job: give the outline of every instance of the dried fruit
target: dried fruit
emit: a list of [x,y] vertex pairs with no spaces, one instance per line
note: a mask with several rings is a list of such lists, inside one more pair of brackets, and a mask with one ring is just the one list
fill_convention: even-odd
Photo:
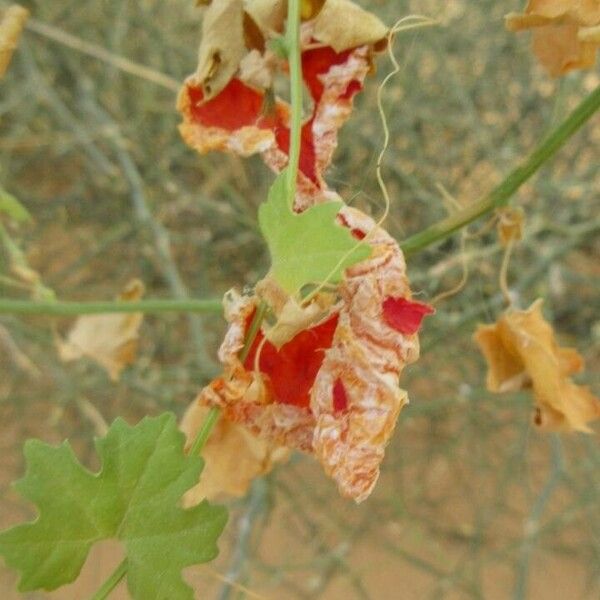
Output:
[[490,391],[502,393],[532,388],[536,405],[535,422],[541,428],[589,432],[588,422],[600,418],[600,400],[593,395],[589,389],[575,384],[570,377],[583,369],[583,359],[575,349],[558,347],[552,326],[544,319],[541,309],[543,301],[537,300],[525,311],[509,309],[492,325],[479,325],[474,337],[482,351],[488,364],[487,386]]
[[327,0],[316,17],[312,34],[315,39],[339,53],[343,51],[365,45],[375,45],[386,39],[388,28],[375,16],[349,0]]
[[[228,13],[223,7],[219,12],[211,5],[207,10],[198,71],[187,80],[179,96],[178,107],[184,118],[180,130],[186,142],[201,153],[213,150],[229,151],[244,156],[259,152],[274,171],[279,172],[287,165],[290,139],[289,105],[273,95],[271,81],[275,75],[286,71],[285,61],[270,49],[269,42],[280,36],[283,24],[281,1],[245,2],[246,20],[240,22],[241,0],[227,0]],[[372,65],[372,55],[379,41],[387,35],[387,29],[378,19],[347,0],[329,0],[320,8],[318,2],[307,3],[306,10],[316,16],[302,25],[302,61],[303,77],[312,99],[312,111],[303,124],[300,164],[298,208],[310,205],[315,197],[321,197],[328,191],[323,176],[337,144],[337,132],[351,114],[353,96],[362,89],[362,84]],[[224,43],[220,30],[225,21],[231,31],[237,31],[234,41]]]
[[506,25],[510,32],[533,28],[533,50],[544,67],[554,76],[560,76],[572,70],[590,68],[595,64],[596,52],[600,45],[600,0],[529,0],[523,14],[512,13],[506,16]]
[[[367,215],[345,206],[323,179],[337,143],[337,132],[352,112],[352,101],[372,67],[372,54],[385,47],[388,30],[379,20],[348,0],[306,0],[302,5],[301,55],[302,73],[313,107],[302,125],[297,193],[293,205],[280,189],[286,179],[280,174],[267,202],[260,208],[259,219],[272,256],[272,269],[251,295],[241,296],[233,292],[226,296],[225,311],[230,326],[218,354],[226,372],[203,389],[195,402],[201,407],[220,406],[226,421],[239,424],[273,445],[295,448],[314,454],[345,496],[361,501],[369,495],[377,480],[385,447],[407,395],[397,385],[403,367],[418,357],[417,329],[430,307],[411,300],[403,256],[396,242]],[[261,82],[270,80],[266,74],[286,71],[283,61],[281,2],[258,0],[244,5],[266,40],[264,52],[249,49],[238,70],[218,95],[209,98],[197,77],[188,78],[178,100],[184,120],[180,130],[186,142],[199,151],[226,150],[244,156],[260,152],[268,166],[279,174],[287,167],[290,141],[290,107]],[[264,321],[243,364],[238,356],[259,303],[266,303],[275,322]],[[317,286],[304,298],[301,293],[310,284]],[[275,54],[273,41],[282,51]]]
[[[338,300],[330,306],[319,321],[300,331],[278,348],[267,339],[265,329],[260,331],[244,364],[237,358],[259,300],[264,299],[271,307],[278,304],[272,284],[256,286],[262,298],[231,293],[227,296],[226,317],[231,324],[218,355],[226,367],[223,377],[216,379],[200,393],[197,402],[201,405],[222,407],[226,419],[245,425],[254,433],[277,444],[293,447],[314,454],[337,483],[342,495],[362,501],[370,494],[377,480],[385,446],[390,437],[400,410],[407,401],[406,394],[398,388],[398,379],[405,365],[418,358],[418,340],[416,332],[424,315],[431,312],[430,308],[411,300],[402,254],[396,242],[368,217],[357,210],[346,207],[341,211],[342,222],[359,238],[366,236],[372,249],[371,257],[347,269],[345,280],[338,286]],[[392,323],[384,307],[396,306]],[[320,303],[318,295],[312,302]]]
[[246,51],[244,40],[244,30],[243,5],[242,0],[220,0],[210,4],[206,10],[203,21],[202,40],[199,51],[199,63],[195,78],[203,90],[207,100],[220,92],[230,80],[239,67],[240,62]]

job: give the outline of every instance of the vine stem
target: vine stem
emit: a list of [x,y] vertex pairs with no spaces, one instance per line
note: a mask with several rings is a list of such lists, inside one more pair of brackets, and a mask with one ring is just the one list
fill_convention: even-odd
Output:
[[208,413],[204,419],[200,428],[189,451],[190,455],[195,456],[200,454],[204,446],[209,438],[213,428],[220,417],[220,408],[216,407],[211,407]]
[[301,146],[302,113],[303,103],[303,90],[300,39],[300,0],[288,0],[288,16],[286,30],[286,45],[290,75],[291,127],[288,168],[287,173],[288,205],[293,209],[296,194],[298,170]]
[[140,312],[148,314],[153,313],[178,312],[209,313],[220,313],[222,309],[222,302],[217,299],[153,299],[138,301],[94,301],[86,302],[17,300],[0,298],[0,314],[15,314],[61,316],[71,316],[85,314],[128,313]]
[[516,168],[494,189],[482,199],[438,222],[410,237],[400,244],[403,251],[408,256],[448,237],[456,231],[494,210],[507,204],[510,198],[544,163],[548,161],[579,128],[600,108],[600,85],[592,92],[570,113],[568,117],[547,136],[529,156],[525,161]]

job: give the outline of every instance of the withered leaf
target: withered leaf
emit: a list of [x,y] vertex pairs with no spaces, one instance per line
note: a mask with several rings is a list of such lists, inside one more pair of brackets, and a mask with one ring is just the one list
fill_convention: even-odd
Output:
[[[204,499],[213,499],[223,495],[242,496],[246,493],[254,479],[270,471],[275,463],[288,459],[290,451],[269,441],[256,437],[244,427],[221,417],[215,426],[202,452],[202,456],[205,462],[200,482],[186,493],[183,500],[187,506],[195,505]],[[210,409],[195,402],[189,408],[183,418],[180,427],[186,435],[189,444],[191,444]]]
[[349,0],[327,0],[318,14],[314,22],[313,37],[320,42],[331,47],[338,53],[349,49],[368,44],[374,44],[384,39],[388,34],[388,28],[374,15]]
[[492,392],[506,392],[532,388],[536,407],[536,424],[544,428],[589,432],[589,422],[600,417],[600,399],[596,398],[588,388],[575,384],[570,377],[583,369],[583,359],[575,349],[561,347],[557,344],[552,326],[544,319],[541,309],[543,300],[536,300],[527,311],[509,309],[492,325],[480,325],[474,336],[488,363],[487,387]]
[[591,68],[595,64],[596,52],[600,45],[600,36],[597,32],[600,25],[600,3],[596,0],[529,0],[523,14],[511,13],[506,16],[506,26],[511,32],[534,28],[533,41],[533,49],[540,62],[554,76],[559,76],[575,69]]
[[239,71],[239,76],[240,80],[249,85],[261,89],[268,89],[272,84],[273,77],[269,62],[269,57],[254,49],[245,55],[240,64]]
[[[79,317],[70,331],[66,340],[58,338],[56,342],[61,360],[67,362],[86,357],[93,359],[107,371],[112,380],[117,380],[124,367],[132,363],[135,359],[138,343],[138,333],[143,320],[143,313],[115,313],[114,314],[88,315]],[[138,280],[131,280],[118,298],[124,301],[135,301],[140,299],[144,292],[144,284]]]
[[246,12],[251,16],[254,21],[264,33],[279,34],[283,33],[287,10],[287,0],[245,0],[244,4]]
[[243,13],[243,0],[220,0],[210,4],[205,11],[203,20],[201,45],[199,51],[199,61],[196,77],[198,84],[202,87],[205,101],[211,98],[220,92],[235,74],[246,51],[244,32]]
[[579,40],[583,42],[589,42],[600,46],[600,24],[593,27],[584,27],[579,29],[578,36]]

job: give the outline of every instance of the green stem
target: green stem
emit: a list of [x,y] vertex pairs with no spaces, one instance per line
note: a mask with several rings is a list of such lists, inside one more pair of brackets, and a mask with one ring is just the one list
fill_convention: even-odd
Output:
[[92,597],[91,600],[105,600],[125,576],[127,572],[127,561],[125,558],[110,576],[97,591]]
[[267,310],[267,304],[262,300],[257,308],[249,328],[246,334],[244,345],[239,355],[239,359],[243,364],[245,362],[250,352],[253,343],[259,331]]
[[301,146],[302,113],[303,99],[302,101],[303,88],[300,41],[300,0],[288,0],[288,14],[286,30],[286,37],[290,78],[291,114],[289,160],[287,169],[288,185],[288,206],[293,207],[296,193],[298,170]]
[[140,301],[101,301],[79,302],[42,301],[16,300],[0,298],[0,314],[16,314],[62,316],[70,316],[86,314],[121,313],[131,313],[135,312],[150,313],[178,312],[219,313],[223,310],[221,300],[212,299],[206,300],[153,299]]
[[219,407],[211,407],[200,428],[189,451],[189,455],[196,456],[201,453],[203,448],[211,433],[213,428],[220,416],[221,410]]
[[600,85],[588,95],[570,114],[559,126],[555,128],[524,162],[512,171],[498,186],[482,199],[412,236],[401,243],[401,248],[407,256],[414,254],[426,247],[446,238],[458,230],[495,209],[506,205],[513,194],[546,162],[555,155],[562,146],[600,107]]

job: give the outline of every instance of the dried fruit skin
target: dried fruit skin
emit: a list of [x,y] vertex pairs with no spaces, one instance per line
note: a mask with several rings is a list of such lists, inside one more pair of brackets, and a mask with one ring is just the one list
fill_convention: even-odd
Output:
[[600,46],[600,0],[529,0],[524,14],[512,13],[506,16],[506,25],[510,32],[533,28],[533,50],[540,61],[552,76],[558,77],[572,70],[591,68],[595,63],[597,50]]
[[256,353],[261,351],[262,333],[255,343],[249,359],[243,366],[237,357],[258,301],[257,297],[241,297],[231,293],[227,304],[226,317],[231,324],[218,355],[225,366],[225,375],[214,381],[200,393],[197,402],[202,405],[220,405],[226,418],[245,425],[253,432],[276,443],[314,453],[337,483],[341,493],[358,501],[364,500],[371,492],[378,478],[380,463],[400,410],[407,401],[406,394],[398,388],[398,379],[405,365],[417,359],[419,350],[413,315],[408,316],[406,327],[413,332],[405,335],[386,321],[383,310],[384,300],[402,298],[411,304],[403,257],[397,243],[368,217],[355,209],[343,208],[342,217],[347,227],[367,235],[373,250],[370,258],[348,269],[345,280],[339,287],[340,300],[329,309],[329,316],[312,327],[299,333],[278,352],[265,343],[258,361],[259,372],[253,370]]
[[246,52],[244,41],[244,33],[243,4],[242,0],[220,0],[211,3],[205,11],[203,20],[202,39],[199,51],[199,62],[195,77],[207,99],[214,97],[226,86],[238,69],[241,60]]
[[[419,351],[417,332],[424,316],[433,312],[429,306],[411,300],[403,255],[397,243],[368,216],[347,206],[329,216],[350,230],[353,237],[371,248],[371,254],[362,262],[350,261],[343,280],[332,291],[320,292],[303,305],[298,294],[305,280],[287,282],[278,270],[256,285],[254,294],[241,296],[232,291],[225,297],[225,314],[230,325],[218,354],[225,373],[200,391],[195,406],[220,406],[225,420],[241,425],[267,442],[315,454],[344,496],[360,502],[370,494],[378,478],[380,464],[400,410],[408,399],[397,384],[404,366],[417,359]],[[329,189],[323,177],[337,144],[337,132],[352,112],[352,101],[372,67],[372,57],[389,31],[379,20],[348,0],[307,0],[302,4],[305,21],[301,27],[302,75],[314,106],[302,126],[298,186],[293,208],[296,214],[339,197]],[[198,77],[187,78],[177,105],[184,118],[179,130],[187,143],[198,151],[223,150],[246,156],[259,152],[272,170],[279,174],[287,165],[290,140],[290,107],[272,95],[263,82],[268,80],[268,73],[287,68],[266,44],[265,53],[242,58],[239,69],[214,97],[207,95]],[[283,28],[285,3],[275,0],[248,0],[244,7],[267,40]],[[264,322],[243,365],[238,357],[259,302],[265,302],[278,319],[275,325]],[[262,206],[262,224],[268,216]],[[273,264],[294,262],[287,258]]]
[[487,380],[487,388],[493,392],[506,392],[532,387],[536,406],[535,423],[545,429],[590,432],[588,423],[600,417],[600,399],[596,398],[588,388],[576,385],[569,377],[583,369],[583,359],[575,349],[559,347],[550,324],[545,321],[541,311],[542,301],[538,300],[526,311],[510,310],[501,315],[496,324],[478,327],[474,337],[485,357],[489,368]]
[[[404,366],[418,359],[419,347],[416,332],[406,335],[387,324],[383,312],[384,301],[390,297],[410,299],[410,293],[403,256],[395,240],[379,227],[372,231],[375,224],[370,218],[354,209],[346,208],[342,214],[349,228],[367,233],[373,250],[372,257],[346,270],[346,279],[340,287],[341,303],[339,322],[332,345],[317,376],[312,392],[311,407],[317,421],[313,441],[314,451],[328,474],[335,479],[342,494],[359,502],[367,498],[376,483],[386,444],[391,436],[400,410],[408,400],[405,392],[398,387],[398,381]],[[348,409],[341,414],[336,411],[334,389],[338,381],[343,384]]]
[[[289,124],[290,106],[277,98],[270,106],[265,92],[249,85],[238,78],[233,78],[216,97],[206,101],[202,89],[193,75],[185,83],[178,100],[178,108],[183,116],[180,132],[186,143],[201,153],[216,150],[232,152],[245,157],[260,152],[267,165],[277,173],[287,166],[290,134]],[[362,88],[362,84],[371,67],[370,48],[364,46],[339,54],[328,48],[308,49],[303,54],[303,75],[314,101],[314,112],[303,125],[301,146],[298,207],[305,208],[326,193],[328,189],[322,175],[329,165],[337,144],[337,132],[352,113],[352,98]]]
[[225,367],[223,376],[214,380],[202,390],[196,401],[202,406],[222,406],[224,418],[244,425],[253,433],[278,445],[286,446],[310,452],[312,446],[312,431],[314,427],[314,418],[308,407],[274,402],[272,391],[265,384],[261,375],[251,370],[246,370],[239,360],[238,355],[244,344],[247,329],[258,304],[258,297],[241,296],[232,290],[225,297],[225,316],[230,325],[219,351],[219,358]]
[[363,45],[374,45],[386,38],[389,29],[375,16],[349,0],[327,0],[315,19],[313,35],[315,39],[339,52]]
[[[178,108],[184,118],[180,130],[185,142],[201,153],[216,150],[232,152],[242,156],[261,153],[266,163],[277,173],[287,165],[290,133],[288,104],[274,97],[271,87],[273,76],[278,72],[286,72],[288,64],[269,48],[268,41],[282,33],[287,3],[276,0],[225,0],[211,3],[205,14],[198,69],[185,83],[179,95]],[[298,207],[306,207],[329,192],[323,176],[337,144],[337,132],[351,114],[353,96],[361,90],[364,79],[372,69],[372,57],[389,30],[379,19],[348,0],[309,1],[303,4],[308,19],[301,27],[301,43],[303,76],[313,100],[313,111],[303,124],[300,163]]]

